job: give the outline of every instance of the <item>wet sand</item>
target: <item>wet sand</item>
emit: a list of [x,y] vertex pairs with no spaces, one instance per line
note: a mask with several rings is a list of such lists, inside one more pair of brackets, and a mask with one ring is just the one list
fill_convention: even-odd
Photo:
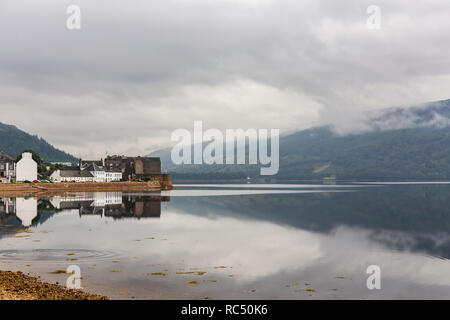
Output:
[[37,278],[26,275],[21,272],[0,271],[0,300],[107,300],[107,297],[86,293],[80,290],[74,290],[68,289],[61,285],[43,282]]

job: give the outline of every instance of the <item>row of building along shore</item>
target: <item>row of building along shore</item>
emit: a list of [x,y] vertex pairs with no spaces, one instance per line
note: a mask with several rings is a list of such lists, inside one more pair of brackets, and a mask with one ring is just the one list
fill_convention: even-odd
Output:
[[[79,160],[79,164],[61,163],[57,170],[52,171],[48,178],[52,181],[57,182],[111,182],[126,181],[138,179],[147,180],[161,176],[161,163],[160,158],[152,157],[137,157],[116,156],[98,160]],[[32,181],[38,180],[38,164],[34,161],[30,152],[24,152],[20,160],[16,162],[14,158],[3,152],[0,152],[0,179],[2,183]],[[46,163],[47,170],[50,170],[52,163]]]

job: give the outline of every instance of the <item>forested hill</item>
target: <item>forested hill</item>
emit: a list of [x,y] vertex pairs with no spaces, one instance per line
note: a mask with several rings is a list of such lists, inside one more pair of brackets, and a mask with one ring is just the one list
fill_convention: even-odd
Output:
[[337,136],[332,133],[329,128],[319,128],[300,132],[284,138],[280,142],[280,169],[278,177],[283,178],[293,177],[303,179],[321,178],[334,175],[340,179],[373,180],[393,181],[400,180],[450,180],[450,128],[440,128],[421,127],[373,132],[355,135]]
[[0,150],[15,158],[18,155],[24,150],[30,149],[38,153],[43,160],[51,162],[55,161],[66,162],[77,162],[78,160],[73,156],[54,147],[42,138],[27,133],[17,128],[16,126],[0,123]]
[[[368,130],[357,134],[338,135],[329,127],[320,127],[301,131],[280,138],[280,171],[274,178],[287,179],[320,179],[331,176],[345,180],[376,180],[387,181],[410,180],[450,180],[450,99],[426,105],[419,108],[393,109],[371,119],[367,124]],[[153,154],[162,156],[162,161],[175,179],[232,178],[259,177],[259,167],[244,165],[223,166],[219,165],[210,166],[204,165],[173,166],[170,161],[170,149]]]

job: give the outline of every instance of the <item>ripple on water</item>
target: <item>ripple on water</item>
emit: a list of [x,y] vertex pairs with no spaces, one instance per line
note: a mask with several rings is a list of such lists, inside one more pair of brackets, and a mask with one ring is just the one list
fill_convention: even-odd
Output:
[[116,259],[120,256],[118,252],[111,250],[74,249],[38,249],[34,250],[0,250],[0,260],[26,262],[34,263],[39,262],[51,263],[53,262],[58,263],[71,261],[83,263],[84,262],[96,262]]

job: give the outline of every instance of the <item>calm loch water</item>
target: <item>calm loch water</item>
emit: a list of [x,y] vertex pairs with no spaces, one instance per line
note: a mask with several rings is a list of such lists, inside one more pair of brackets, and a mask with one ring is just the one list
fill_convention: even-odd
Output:
[[[379,299],[433,298],[450,300],[450,184],[353,184],[332,186],[322,185],[186,185],[165,193],[77,193],[66,197],[34,198],[3,198],[0,203],[0,270],[21,270],[54,282],[65,283],[68,275],[60,273],[72,265],[80,266],[83,290],[104,294],[116,299]],[[366,271],[369,265],[378,265],[381,271],[381,290],[368,290],[366,283],[369,276]]]

